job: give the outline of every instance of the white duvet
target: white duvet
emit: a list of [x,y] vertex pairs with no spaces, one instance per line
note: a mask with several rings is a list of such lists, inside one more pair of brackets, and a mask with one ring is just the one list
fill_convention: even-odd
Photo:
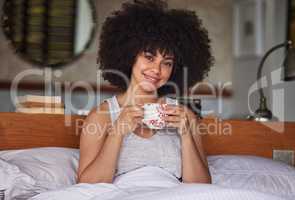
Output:
[[100,183],[96,184],[85,184],[83,183],[74,185],[70,187],[53,191],[45,192],[31,198],[31,200],[62,200],[66,199],[77,200],[238,200],[276,200],[283,199],[280,197],[249,190],[235,189],[231,189],[209,184],[187,184],[179,182],[175,177],[168,172],[160,168],[148,166],[147,167],[141,168],[120,176],[116,177],[113,184]]

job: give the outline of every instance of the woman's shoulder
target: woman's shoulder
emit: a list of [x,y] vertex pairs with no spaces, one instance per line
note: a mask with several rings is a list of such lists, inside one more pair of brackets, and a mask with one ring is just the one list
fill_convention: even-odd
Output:
[[109,122],[111,120],[110,118],[108,102],[105,100],[98,105],[91,109],[91,110],[88,115],[86,119],[93,121],[93,120],[99,122]]

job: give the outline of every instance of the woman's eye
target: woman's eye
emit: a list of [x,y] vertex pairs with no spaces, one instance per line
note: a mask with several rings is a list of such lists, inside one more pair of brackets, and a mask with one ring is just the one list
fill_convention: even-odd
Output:
[[145,55],[145,58],[150,61],[153,61],[153,56],[147,55]]
[[164,64],[167,66],[170,67],[174,66],[173,65],[173,63],[169,62],[168,62]]

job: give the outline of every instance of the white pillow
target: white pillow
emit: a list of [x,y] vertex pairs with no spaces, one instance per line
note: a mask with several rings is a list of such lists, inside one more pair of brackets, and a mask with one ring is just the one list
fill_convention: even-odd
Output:
[[0,160],[0,190],[4,190],[5,195],[5,199],[12,199],[17,196],[22,195],[24,195],[31,192],[32,188],[34,188],[35,182],[30,176],[20,171],[18,167],[5,161],[1,159]]
[[78,165],[79,153],[78,149],[65,148],[49,147],[47,148],[36,148],[20,150],[14,150],[0,151],[0,157],[10,163],[15,165],[23,172],[29,175],[36,181],[35,188],[38,192],[42,192],[72,185],[76,183],[76,173]]
[[268,193],[290,199],[295,199],[295,168],[291,166],[284,163],[265,158],[253,156],[231,155],[221,155],[217,156],[208,156],[208,160],[210,172],[212,177],[212,183],[223,186],[233,188],[239,188],[259,191],[261,192]]

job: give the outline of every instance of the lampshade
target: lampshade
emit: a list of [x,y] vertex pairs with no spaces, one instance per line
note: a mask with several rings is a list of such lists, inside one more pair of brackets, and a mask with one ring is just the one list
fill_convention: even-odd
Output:
[[284,63],[283,80],[286,81],[290,81],[295,80],[295,49],[293,48],[289,48],[286,52],[286,57]]

